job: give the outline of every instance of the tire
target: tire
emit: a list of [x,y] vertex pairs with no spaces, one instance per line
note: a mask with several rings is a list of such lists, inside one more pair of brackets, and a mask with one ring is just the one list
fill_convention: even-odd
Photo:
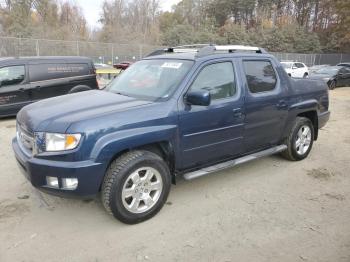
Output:
[[[287,150],[281,153],[282,156],[287,159],[293,161],[299,161],[305,159],[311,151],[314,139],[314,128],[312,122],[308,118],[302,117],[297,117],[288,137],[286,138],[285,143],[287,146]],[[302,137],[300,132],[304,133]]]
[[308,73],[304,73],[303,78],[308,78]]
[[122,222],[128,224],[135,224],[149,219],[158,213],[166,201],[169,194],[171,183],[170,171],[167,165],[161,157],[151,152],[142,150],[128,152],[121,156],[110,164],[105,176],[102,187],[102,202],[106,210],[116,218]]
[[330,90],[334,90],[335,89],[337,84],[336,81],[337,80],[332,80],[329,84],[329,88]]
[[84,85],[79,85],[77,86],[76,86],[69,91],[69,94],[81,92],[93,90],[89,87]]

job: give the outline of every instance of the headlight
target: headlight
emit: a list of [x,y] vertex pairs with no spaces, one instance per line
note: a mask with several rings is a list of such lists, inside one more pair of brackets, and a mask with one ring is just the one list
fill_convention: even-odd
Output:
[[81,134],[67,134],[49,133],[45,133],[45,151],[50,152],[54,152],[75,149],[79,144],[81,138]]

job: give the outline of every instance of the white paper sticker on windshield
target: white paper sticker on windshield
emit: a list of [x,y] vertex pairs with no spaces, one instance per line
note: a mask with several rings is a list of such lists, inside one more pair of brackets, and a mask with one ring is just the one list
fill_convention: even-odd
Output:
[[179,69],[182,65],[182,63],[174,62],[166,62],[160,67],[164,68],[168,68]]

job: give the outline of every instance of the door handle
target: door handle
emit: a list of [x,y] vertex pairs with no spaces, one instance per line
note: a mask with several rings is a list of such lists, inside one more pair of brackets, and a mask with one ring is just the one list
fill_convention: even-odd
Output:
[[231,111],[233,111],[233,115],[236,117],[241,118],[243,116],[242,109],[240,108],[236,108]]
[[282,109],[284,109],[288,107],[288,105],[286,101],[284,100],[280,100],[277,104],[277,108]]

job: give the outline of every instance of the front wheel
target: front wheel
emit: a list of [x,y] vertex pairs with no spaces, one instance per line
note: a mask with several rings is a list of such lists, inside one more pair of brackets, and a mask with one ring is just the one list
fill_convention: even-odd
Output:
[[288,137],[286,138],[285,143],[287,146],[287,151],[282,152],[282,156],[289,160],[298,161],[306,158],[311,151],[314,139],[314,128],[312,122],[308,118],[302,117],[297,117]]
[[105,177],[102,187],[102,201],[106,210],[116,218],[125,223],[130,224],[135,224],[141,222],[150,218],[157,214],[167,200],[171,185],[169,168],[162,158],[152,152],[139,150],[141,151],[131,151],[123,155],[114,161],[110,166]]

